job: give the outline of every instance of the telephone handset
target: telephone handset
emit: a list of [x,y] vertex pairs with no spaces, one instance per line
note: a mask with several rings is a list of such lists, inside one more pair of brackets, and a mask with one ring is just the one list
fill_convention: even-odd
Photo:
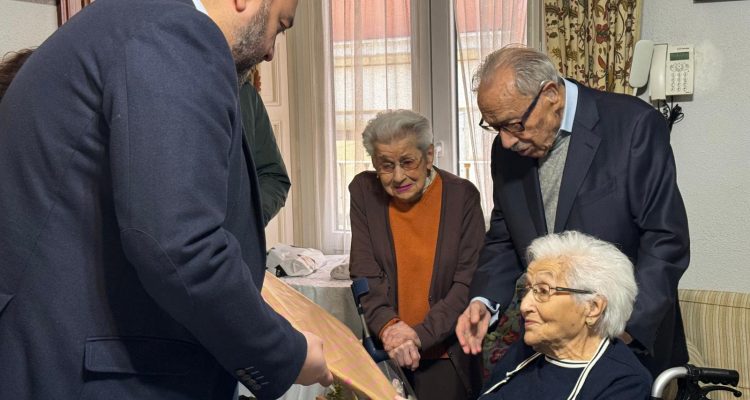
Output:
[[646,86],[648,81],[649,95],[651,101],[666,100],[666,96],[689,95],[693,93],[694,87],[694,50],[692,45],[671,46],[667,44],[656,44],[649,40],[640,40],[635,46],[629,82],[634,89]]

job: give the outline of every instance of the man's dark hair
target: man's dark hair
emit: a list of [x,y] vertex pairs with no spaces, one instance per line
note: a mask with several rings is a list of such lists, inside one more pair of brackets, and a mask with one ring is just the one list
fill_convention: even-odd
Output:
[[35,49],[29,48],[14,52],[8,53],[2,58],[2,62],[0,64],[0,100],[2,99],[6,91],[17,73]]

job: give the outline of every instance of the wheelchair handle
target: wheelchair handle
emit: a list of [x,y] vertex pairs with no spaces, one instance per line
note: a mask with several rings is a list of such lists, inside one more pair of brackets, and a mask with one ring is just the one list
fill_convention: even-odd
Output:
[[659,374],[655,380],[653,385],[650,400],[657,400],[662,399],[663,392],[667,386],[670,381],[687,376],[688,375],[688,371],[686,367],[675,367],[668,369]]
[[735,386],[739,383],[739,372],[732,370],[697,367],[687,363],[685,366],[671,368],[664,371],[656,378],[652,387],[651,400],[657,400],[662,399],[663,391],[671,380],[681,378],[685,378],[690,381],[718,384],[725,384]]
[[361,302],[361,297],[369,292],[369,285],[366,278],[360,278],[353,280],[351,287],[352,292],[363,329],[363,337],[362,342],[365,349],[375,362],[378,363],[389,359],[388,353],[382,350],[376,348],[367,325],[364,315],[364,311]]
[[690,379],[702,382],[723,385],[737,386],[739,382],[739,374],[737,371],[731,370],[711,368],[702,368],[696,367],[690,364],[686,365]]

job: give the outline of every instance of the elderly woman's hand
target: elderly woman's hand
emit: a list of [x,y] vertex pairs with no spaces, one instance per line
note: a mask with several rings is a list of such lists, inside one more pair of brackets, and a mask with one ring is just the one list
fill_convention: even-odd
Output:
[[413,341],[409,340],[388,352],[390,358],[396,361],[400,367],[410,368],[412,371],[418,369],[420,358],[419,349]]
[[400,346],[407,341],[412,341],[419,349],[421,346],[421,342],[415,330],[403,321],[399,321],[385,329],[382,334],[381,340],[383,343],[384,349],[387,353]]

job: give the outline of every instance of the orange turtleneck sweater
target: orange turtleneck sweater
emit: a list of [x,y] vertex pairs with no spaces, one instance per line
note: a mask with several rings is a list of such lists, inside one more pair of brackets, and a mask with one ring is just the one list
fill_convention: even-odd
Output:
[[392,200],[389,207],[389,218],[395,251],[397,270],[398,294],[398,308],[399,318],[410,326],[414,326],[422,322],[430,308],[428,300],[435,258],[439,227],[441,209],[442,201],[442,181],[439,175],[432,171],[436,175],[433,182],[427,187],[420,200],[406,207],[396,206]]

